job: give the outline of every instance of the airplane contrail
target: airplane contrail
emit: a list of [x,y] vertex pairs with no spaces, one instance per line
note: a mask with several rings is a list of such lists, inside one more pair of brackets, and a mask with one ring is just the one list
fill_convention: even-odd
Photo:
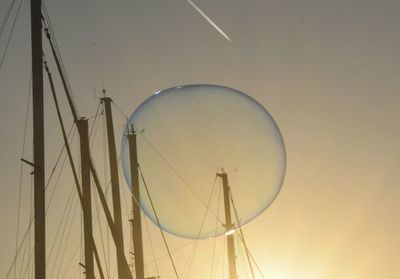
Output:
[[230,42],[231,42],[231,39],[215,24],[200,8],[194,3],[190,0],[186,0],[196,11],[212,25],[216,30]]

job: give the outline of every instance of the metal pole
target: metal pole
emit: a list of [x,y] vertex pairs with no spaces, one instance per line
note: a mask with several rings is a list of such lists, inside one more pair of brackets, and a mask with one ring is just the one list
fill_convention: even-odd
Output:
[[94,279],[94,261],[93,256],[92,225],[91,193],[90,178],[90,159],[89,144],[88,127],[88,123],[87,119],[81,119],[76,122],[80,136],[81,163],[82,181],[83,214],[84,232],[85,260],[85,265],[86,279]]
[[228,255],[228,259],[230,279],[237,279],[236,261],[234,241],[233,235],[234,231],[234,227],[231,218],[231,211],[230,204],[229,191],[228,178],[227,173],[223,172],[217,175],[222,178],[223,186],[223,193],[224,199],[226,227]]
[[122,255],[124,250],[123,239],[122,219],[121,208],[121,204],[119,184],[118,171],[118,165],[116,152],[116,148],[113,123],[112,118],[111,104],[112,100],[108,96],[100,99],[103,102],[105,110],[107,131],[108,143],[111,180],[113,203],[114,222],[117,236],[117,241],[116,245],[119,245],[122,252],[117,254],[118,278],[123,278],[124,271]]
[[33,132],[34,174],[34,214],[35,224],[34,228],[35,236],[35,279],[46,279],[46,266],[45,227],[45,167],[44,144],[44,123],[43,100],[43,70],[42,47],[42,34],[41,11],[41,0],[31,0],[31,35],[32,57],[32,73],[33,107]]
[[132,234],[134,245],[134,253],[135,265],[136,279],[144,279],[144,265],[143,252],[142,235],[141,218],[141,214],[139,205],[140,199],[139,187],[138,168],[137,152],[136,135],[135,131],[132,131],[127,135],[129,144],[131,173],[132,209],[133,213],[132,226]]

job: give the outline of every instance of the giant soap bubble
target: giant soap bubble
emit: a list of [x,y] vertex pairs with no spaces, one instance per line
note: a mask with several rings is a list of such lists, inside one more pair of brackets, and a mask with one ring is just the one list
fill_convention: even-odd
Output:
[[[223,172],[228,173],[231,197],[233,201],[231,205],[232,219],[235,227],[245,224],[261,214],[273,201],[279,192],[284,178],[286,164],[285,149],[279,129],[268,111],[252,98],[236,90],[226,87],[214,85],[186,85],[163,90],[150,97],[137,108],[128,120],[127,127],[133,127],[138,131],[137,138],[138,161],[162,228],[175,235],[188,238],[204,238],[216,236],[226,233],[225,218],[221,178],[215,174]],[[140,206],[156,225],[157,221],[147,194],[143,180],[139,180]],[[131,185],[128,141],[125,133],[122,139],[121,154],[124,173],[127,183]]]

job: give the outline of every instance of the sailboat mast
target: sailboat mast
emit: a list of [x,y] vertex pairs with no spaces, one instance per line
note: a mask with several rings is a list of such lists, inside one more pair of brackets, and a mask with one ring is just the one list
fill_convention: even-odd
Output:
[[224,200],[226,228],[228,255],[228,259],[230,279],[237,279],[236,261],[234,241],[233,235],[234,231],[234,227],[231,218],[231,211],[230,204],[229,191],[228,178],[227,173],[223,172],[216,175],[222,178],[223,194]]
[[[108,142],[109,158],[111,178],[112,195],[113,201],[113,206],[114,220],[116,232],[117,239],[116,243],[121,249],[122,253],[117,253],[118,278],[125,279],[124,275],[124,271],[123,260],[122,258],[124,249],[123,240],[122,218],[121,209],[121,205],[120,190],[118,172],[118,165],[116,152],[116,148],[113,123],[112,116],[111,105],[112,99],[108,97],[104,97],[100,99],[104,104],[106,118],[107,134]],[[105,93],[105,90],[102,91]]]
[[130,156],[130,162],[132,201],[132,205],[133,217],[131,221],[132,223],[132,234],[134,246],[134,253],[135,267],[136,279],[144,279],[144,270],[143,247],[142,238],[141,215],[139,203],[140,201],[139,185],[138,168],[137,149],[136,134],[132,127],[132,130],[128,135],[129,150]]
[[91,192],[90,177],[90,160],[89,143],[88,124],[88,120],[83,118],[75,122],[79,130],[80,138],[81,160],[82,184],[82,190],[83,212],[84,234],[85,258],[85,269],[86,279],[94,279],[94,254],[92,224]]
[[45,227],[45,167],[44,144],[44,123],[43,100],[43,69],[42,46],[42,33],[41,10],[41,0],[31,0],[31,37],[32,59],[32,77],[33,111],[33,145],[34,167],[34,217],[35,223],[34,227],[35,251],[35,279],[46,279],[46,266]]

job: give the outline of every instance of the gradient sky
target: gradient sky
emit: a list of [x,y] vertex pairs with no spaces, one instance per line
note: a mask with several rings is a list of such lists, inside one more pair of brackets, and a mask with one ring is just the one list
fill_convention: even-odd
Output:
[[[176,85],[197,83],[220,84],[235,88],[252,96],[271,113],[281,130],[287,150],[287,174],[280,195],[268,210],[245,228],[249,248],[268,279],[351,279],[400,278],[400,171],[400,134],[398,124],[400,117],[400,1],[345,0],[331,1],[254,1],[198,0],[194,2],[233,40],[228,41],[210,26],[186,0],[141,1],[123,0],[52,1],[47,3],[80,114],[89,117],[95,114],[101,90],[104,86],[123,112],[129,114],[153,92]],[[15,249],[21,150],[30,76],[29,16],[28,1],[23,0],[21,11],[0,75],[0,118],[2,122],[0,173],[2,184],[0,188],[0,276],[7,272]],[[47,89],[46,156],[49,167],[53,165],[62,142],[50,95]],[[71,188],[72,181],[67,173],[60,178],[64,187],[58,188],[48,216],[48,241],[50,246],[65,204],[65,195]],[[208,278],[209,259],[213,240],[200,241],[189,278]],[[24,166],[23,175],[20,235],[25,231],[29,214],[30,168]],[[178,268],[187,278],[184,268],[193,246],[188,246],[174,254]],[[164,257],[159,265],[162,278],[175,278]],[[124,119],[115,110],[118,145]],[[77,212],[72,239],[71,243],[79,242],[79,216]],[[67,278],[73,278],[79,271],[78,258],[72,262]],[[179,247],[189,241],[168,236],[172,248]],[[0,20],[4,17],[10,1],[0,2]],[[29,132],[24,157],[32,159]],[[151,233],[161,247],[161,241],[155,226],[150,226]],[[3,54],[5,41],[4,34],[0,41],[0,49]],[[64,116],[70,117],[64,100]],[[148,266],[149,275],[153,274],[154,266]],[[157,255],[166,254],[162,247]],[[103,158],[103,153],[96,153],[96,157]],[[54,64],[50,64],[55,75]]]

